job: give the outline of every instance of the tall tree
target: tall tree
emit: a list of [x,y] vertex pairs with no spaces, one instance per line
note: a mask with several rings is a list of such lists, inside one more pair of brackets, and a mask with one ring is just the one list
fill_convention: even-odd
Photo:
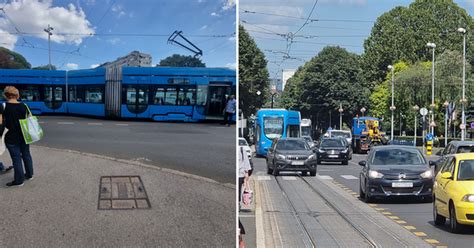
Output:
[[[426,46],[427,42],[432,42],[436,43],[436,53],[440,54],[447,50],[462,51],[462,35],[456,32],[460,26],[468,30],[474,30],[474,23],[472,17],[469,16],[466,11],[450,0],[417,0],[407,7],[397,7],[389,11],[378,17],[372,29],[371,34],[364,42],[365,53],[362,58],[362,67],[364,71],[364,77],[370,86],[374,86],[377,82],[382,82],[384,78],[388,65],[401,61],[405,61],[411,64],[421,61],[426,61],[431,60],[431,55],[430,50]],[[474,64],[474,43],[473,39],[468,39],[468,58],[471,58],[469,63]]]
[[[369,93],[368,89],[363,87],[360,78],[360,69],[359,56],[344,49],[336,46],[327,46],[316,56],[297,70],[294,76],[288,81],[282,96],[282,102],[285,107],[300,110],[303,116],[326,116],[331,111],[334,124],[338,118],[340,104],[344,110],[344,120],[347,124],[362,106],[368,107],[368,99]],[[319,118],[324,120],[318,124],[323,127],[328,127],[327,118]]]
[[205,63],[204,63],[198,58],[193,57],[191,56],[187,56],[175,54],[172,55],[160,61],[159,66],[181,67],[205,67]]
[[0,68],[7,69],[27,69],[31,68],[31,65],[27,61],[22,55],[12,51],[3,47],[0,47]]
[[[267,68],[267,62],[263,53],[257,46],[252,37],[245,31],[244,27],[239,25],[239,95],[240,107],[246,117],[253,113],[265,103],[269,96],[269,74]],[[258,92],[262,93],[259,95],[256,93]]]

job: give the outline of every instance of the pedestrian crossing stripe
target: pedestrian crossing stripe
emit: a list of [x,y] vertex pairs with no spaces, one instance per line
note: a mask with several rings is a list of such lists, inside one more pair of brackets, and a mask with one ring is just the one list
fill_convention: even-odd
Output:
[[397,220],[395,221],[399,224],[406,224],[407,222],[403,220]]
[[324,175],[317,175],[317,178],[323,180],[329,180],[334,179],[330,176]]
[[358,178],[352,175],[341,175],[341,177],[343,177],[345,179],[351,180],[358,179]]
[[257,176],[257,180],[260,181],[264,181],[271,180],[270,176]]
[[289,181],[294,180],[296,180],[296,177],[294,176],[282,176],[282,179],[285,180]]
[[413,226],[404,226],[406,229],[410,230],[414,230],[417,228]]
[[423,232],[414,232],[415,235],[420,237],[427,236],[427,234]]
[[434,239],[425,239],[425,241],[431,244],[437,244],[440,242]]

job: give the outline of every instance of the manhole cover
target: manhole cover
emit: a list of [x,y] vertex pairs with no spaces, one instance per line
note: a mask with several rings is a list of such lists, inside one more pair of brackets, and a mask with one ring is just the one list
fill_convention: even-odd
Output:
[[148,197],[141,179],[139,176],[102,176],[100,180],[98,210],[121,209],[147,209],[151,207]]

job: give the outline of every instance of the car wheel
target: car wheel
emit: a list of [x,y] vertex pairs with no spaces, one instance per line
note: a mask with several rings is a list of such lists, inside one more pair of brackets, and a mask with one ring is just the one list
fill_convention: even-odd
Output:
[[322,162],[318,159],[316,161],[317,166],[318,165]]
[[316,177],[316,169],[315,171],[311,171],[309,172],[310,176],[314,177],[315,175]]
[[275,168],[273,170],[273,175],[275,176],[279,176],[279,170]]
[[444,225],[446,221],[446,219],[445,217],[438,214],[437,211],[436,205],[436,201],[434,199],[433,204],[433,217],[435,225]]
[[273,169],[271,169],[271,168],[267,166],[267,174],[271,175],[273,173]]
[[348,165],[348,160],[346,160],[342,162],[342,165]]
[[450,204],[449,210],[450,216],[450,228],[452,233],[459,233],[461,229],[461,226],[457,221],[456,215],[455,208],[454,204]]
[[365,199],[365,194],[362,189],[362,187],[363,186],[359,185],[359,195],[360,199]]
[[372,202],[372,197],[370,197],[368,188],[366,185],[365,195],[364,195],[365,197],[363,198],[365,203],[368,203]]

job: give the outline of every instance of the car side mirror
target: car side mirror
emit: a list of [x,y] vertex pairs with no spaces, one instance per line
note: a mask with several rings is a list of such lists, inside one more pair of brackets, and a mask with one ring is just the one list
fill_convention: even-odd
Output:
[[366,166],[366,161],[362,160],[364,161],[359,161],[358,165],[359,164],[361,166]]
[[268,151],[272,153],[274,150],[273,148],[269,148]]
[[443,150],[439,150],[438,153],[437,151],[435,155],[440,156],[444,155],[443,154]]
[[435,161],[431,161],[430,159],[429,164],[429,166],[432,167],[432,166],[436,166],[437,163]]
[[446,179],[453,179],[451,172],[444,172],[441,174],[441,178]]

